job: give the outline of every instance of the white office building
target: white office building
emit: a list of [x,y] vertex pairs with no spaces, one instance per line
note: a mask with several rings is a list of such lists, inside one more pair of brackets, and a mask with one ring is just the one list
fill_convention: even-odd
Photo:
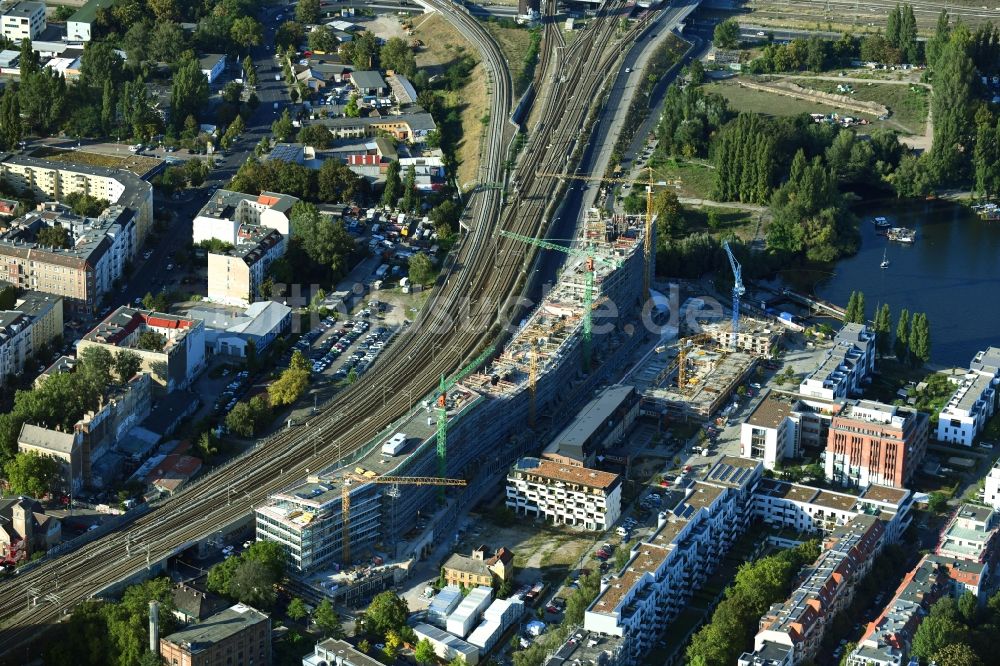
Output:
[[835,336],[833,346],[820,364],[800,385],[799,392],[804,396],[832,400],[848,398],[859,392],[862,384],[874,371],[876,346],[875,341],[876,335],[863,324],[847,323]]
[[622,485],[619,475],[544,459],[528,457],[519,460],[507,475],[506,506],[516,513],[536,517],[542,516],[554,524],[576,526],[589,530],[606,530],[616,523],[621,514],[621,495]]
[[998,399],[997,386],[1000,382],[1000,348],[992,347],[978,353],[970,365],[969,372],[957,380],[957,389],[939,414],[936,438],[940,441],[971,446],[973,441],[996,411]]
[[3,36],[15,42],[19,42],[25,39],[33,40],[47,28],[45,4],[41,2],[23,1],[11,6],[0,14],[0,24]]

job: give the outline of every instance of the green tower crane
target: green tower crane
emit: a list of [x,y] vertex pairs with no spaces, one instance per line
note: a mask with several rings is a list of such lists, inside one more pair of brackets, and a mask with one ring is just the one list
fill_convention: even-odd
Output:
[[[490,345],[474,360],[449,379],[442,374],[438,393],[435,400],[437,420],[437,445],[438,477],[443,479],[447,477],[447,392],[456,384],[473,372],[489,358],[495,351],[495,345]],[[439,491],[439,499],[444,500],[445,488],[441,487]]]
[[616,262],[597,257],[595,246],[591,243],[583,249],[577,249],[507,231],[499,230],[500,235],[544,248],[559,251],[575,257],[583,257],[585,261],[585,269],[583,333],[583,368],[585,373],[589,373],[591,366],[593,294],[594,288],[594,270],[597,263],[612,267],[620,267],[620,262]]

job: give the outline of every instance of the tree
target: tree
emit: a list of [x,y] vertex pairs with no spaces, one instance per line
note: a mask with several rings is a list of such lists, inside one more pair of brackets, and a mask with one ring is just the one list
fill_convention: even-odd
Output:
[[957,604],[959,614],[964,622],[970,626],[976,626],[979,614],[979,604],[978,599],[975,594],[970,591],[966,591],[959,599]]
[[293,597],[287,606],[286,613],[289,618],[295,621],[301,620],[308,616],[308,611],[304,602],[299,597]]
[[376,595],[365,612],[365,625],[368,630],[377,635],[384,637],[389,630],[399,631],[406,623],[409,611],[406,601],[390,590],[387,590]]
[[219,451],[219,439],[213,430],[209,429],[202,433],[199,437],[196,443],[196,450],[199,456],[203,460],[207,460],[216,455]]
[[725,49],[733,49],[738,46],[740,35],[740,31],[738,21],[734,18],[730,18],[716,25],[713,34],[713,43],[716,48]]
[[877,334],[877,346],[880,354],[884,355],[889,353],[892,341],[891,337],[892,327],[889,305],[885,302],[878,310],[875,317],[874,326],[875,333]]
[[911,648],[911,656],[924,660],[929,660],[933,658],[943,649],[949,645],[960,642],[967,633],[967,629],[950,617],[939,615],[934,615],[933,608],[931,613],[920,625],[914,635]]
[[[329,130],[322,125],[316,124],[304,126],[299,132],[297,142],[316,148],[321,149],[329,148],[333,140],[333,136]],[[339,164],[334,160],[326,160],[323,164],[329,163]]]
[[1000,194],[1000,122],[997,122],[987,106],[982,104],[977,110],[975,116],[976,133],[975,146],[973,154],[974,176],[974,189],[977,195],[990,200]]
[[340,618],[329,600],[324,598],[315,609],[313,616],[313,620],[315,624],[323,633],[326,637],[338,639],[343,638],[344,633]]
[[845,322],[850,323],[865,323],[865,313],[864,296],[863,292],[852,291],[845,312]]
[[380,69],[378,57],[379,55],[379,45],[376,35],[370,31],[366,31],[355,35],[352,41],[348,44],[347,54],[353,66],[360,69]]
[[973,649],[967,644],[963,642],[949,644],[943,647],[934,654],[932,658],[933,662],[939,666],[983,666],[983,662]]
[[907,361],[909,346],[910,334],[909,315],[908,310],[904,309],[900,312],[897,322],[896,334],[893,349],[896,357],[898,361],[903,362]]
[[280,117],[272,123],[271,130],[275,140],[281,142],[288,141],[294,133],[294,127],[287,107]]
[[917,27],[912,5],[906,4],[902,9],[900,16],[899,35],[899,42],[896,46],[900,53],[901,59],[903,63],[912,64],[918,64],[919,54],[917,42]]
[[184,53],[186,45],[185,35],[179,24],[173,21],[161,21],[156,23],[149,38],[148,51],[150,57],[158,61],[174,61],[178,54]]
[[293,207],[290,214],[293,233],[298,239],[299,246],[311,260],[328,271],[335,277],[341,277],[347,271],[347,259],[355,250],[355,244],[353,239],[344,227],[342,222],[331,222],[323,219],[314,205],[300,202]]
[[23,134],[23,124],[20,115],[20,106],[17,93],[13,90],[7,90],[0,102],[0,149],[9,150],[15,147],[21,139]]
[[166,343],[166,337],[152,330],[146,330],[141,332],[136,342],[136,347],[143,350],[158,352],[162,352]]
[[36,235],[36,240],[38,244],[47,247],[63,249],[71,246],[71,239],[68,229],[59,225],[53,226],[46,226],[40,229]]
[[13,493],[35,497],[42,497],[55,488],[61,474],[61,465],[54,457],[44,456],[32,451],[15,454],[13,459],[4,466],[4,473],[10,489]]
[[246,129],[245,123],[241,116],[237,115],[233,121],[228,127],[221,140],[221,145],[225,148],[229,148]]
[[346,377],[347,384],[350,385],[354,384],[358,378],[358,374],[356,368],[352,367],[349,371]]
[[274,604],[276,597],[274,586],[277,582],[266,565],[261,562],[253,560],[246,560],[241,562],[233,572],[229,587],[230,595],[242,603],[258,608],[269,608]]
[[415,284],[427,284],[431,282],[435,279],[437,273],[433,263],[427,255],[421,252],[419,252],[410,257],[408,275],[411,281]]
[[406,171],[405,178],[403,182],[403,195],[402,208],[409,212],[416,212],[419,208],[419,204],[420,200],[418,191],[416,188],[416,180],[415,167],[409,164]]
[[930,359],[930,334],[928,321],[925,313],[914,313],[912,320],[910,330],[908,345],[912,361],[916,365],[926,364]]
[[244,50],[249,50],[251,47],[261,45],[263,37],[263,30],[261,25],[255,18],[248,16],[242,16],[234,20],[230,29],[230,37],[235,45]]
[[320,0],[299,0],[295,10],[295,16],[297,21],[302,24],[314,24],[319,21],[320,13]]
[[938,58],[949,41],[951,33],[950,20],[947,10],[942,10],[938,17],[934,36],[926,42],[925,52],[927,65],[933,69],[936,67]]
[[335,52],[338,47],[338,41],[331,28],[325,25],[318,25],[308,35],[308,45],[310,49],[315,52],[328,53]]
[[202,72],[199,62],[192,57],[187,57],[182,61],[173,77],[173,83],[171,91],[171,119],[175,128],[180,129],[183,122],[189,116],[196,116],[200,110],[206,107],[209,95],[208,81]]
[[244,83],[252,88],[256,86],[258,82],[258,77],[255,65],[251,56],[247,55],[242,62],[242,67],[244,75]]
[[414,651],[414,657],[418,664],[433,664],[436,660],[436,655],[433,644],[427,638],[423,638],[418,641]]
[[401,169],[398,160],[393,160],[389,165],[387,169],[385,186],[383,191],[382,202],[384,206],[395,207],[399,199],[403,192],[403,185],[400,176]]
[[354,174],[347,165],[337,160],[325,160],[316,176],[317,192],[319,200],[326,202],[344,202],[353,200],[367,191],[367,183],[360,177]]
[[304,36],[304,31],[302,25],[295,21],[286,21],[277,28],[274,40],[275,48],[283,51],[289,48],[295,48],[301,43]]
[[435,227],[435,231],[440,239],[447,239],[454,231],[457,228],[460,215],[460,211],[457,205],[452,200],[448,199],[439,204],[430,211],[429,216]]
[[901,29],[901,9],[898,3],[895,7],[888,12],[885,38],[894,48],[899,48]]
[[351,118],[356,118],[360,117],[360,109],[358,103],[358,98],[357,94],[351,94],[347,104],[344,109],[345,116]]
[[694,59],[687,68],[687,74],[689,83],[694,86],[701,85],[705,80],[705,72],[704,67],[700,59]]
[[416,72],[416,64],[413,52],[406,40],[398,37],[393,37],[388,39],[379,52],[379,56],[381,63],[381,68],[385,70],[392,70],[411,78]]
[[305,391],[308,386],[310,373],[309,369],[303,369],[295,367],[288,367],[268,388],[268,394],[271,405],[277,407],[293,404]]
[[934,132],[931,156],[934,180],[939,183],[960,182],[968,173],[969,155],[972,151],[973,132],[974,66],[969,54],[970,35],[966,27],[960,24],[952,33],[938,58],[934,73],[935,87],[932,99],[932,114],[934,121]]
[[138,373],[142,365],[142,358],[136,353],[128,349],[124,349],[119,351],[115,354],[113,364],[115,373],[121,382],[126,382]]

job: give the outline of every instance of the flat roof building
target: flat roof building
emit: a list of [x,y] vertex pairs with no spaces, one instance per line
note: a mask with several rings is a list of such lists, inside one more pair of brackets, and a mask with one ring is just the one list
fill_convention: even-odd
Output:
[[217,190],[199,212],[193,222],[193,243],[197,244],[208,240],[215,239],[236,246],[240,241],[240,230],[243,225],[255,225],[277,230],[286,238],[290,233],[290,210],[299,199],[293,196],[265,191],[256,196],[228,190]]
[[899,488],[905,487],[922,463],[926,452],[929,428],[929,420],[926,414],[913,409],[864,400],[852,400],[832,419],[825,456],[825,473],[827,480],[843,486],[866,487],[872,483]]
[[237,243],[233,249],[208,253],[208,300],[229,305],[248,306],[261,298],[268,298],[271,294],[262,294],[260,289],[270,265],[285,254],[286,239],[279,230],[250,224],[242,224],[239,229]]
[[564,464],[551,460],[529,457],[518,460],[507,475],[506,496],[506,506],[516,513],[544,518],[557,525],[564,524],[590,530],[606,530],[616,523],[621,514],[621,495],[622,485],[619,475],[575,465]]
[[969,372],[957,381],[957,388],[939,415],[936,434],[936,438],[940,441],[970,446],[996,411],[998,402],[998,394],[997,387],[1000,382],[1000,348],[990,346],[987,350],[978,352],[970,364]]
[[344,640],[330,638],[315,644],[313,653],[307,655],[302,658],[302,666],[383,666],[381,662],[361,652]]
[[9,7],[0,14],[0,25],[4,37],[15,42],[27,39],[32,40],[45,31],[47,25],[45,3],[24,0]]
[[939,543],[935,552],[939,555],[975,562],[986,562],[995,548],[996,537],[998,530],[998,517],[995,509],[969,504],[962,504],[943,532]]
[[230,306],[213,306],[209,304],[200,305],[187,311],[187,316],[202,320],[205,325],[206,354],[246,358],[248,345],[252,343],[257,354],[266,350],[275,340],[289,332],[291,328],[292,311],[290,307],[276,301],[259,301],[246,308],[238,308]]
[[544,450],[543,457],[566,465],[593,466],[597,452],[620,442],[639,414],[639,396],[633,385],[615,385],[605,389],[581,410],[573,422],[561,431]]
[[833,346],[820,364],[800,385],[799,392],[805,396],[834,400],[851,397],[858,393],[862,384],[874,371],[875,359],[875,334],[862,324],[847,323],[835,336]]

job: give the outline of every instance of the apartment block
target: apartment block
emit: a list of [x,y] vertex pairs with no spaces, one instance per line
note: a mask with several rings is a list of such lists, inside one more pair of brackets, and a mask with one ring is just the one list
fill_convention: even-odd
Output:
[[[12,222],[9,228],[0,235],[0,278],[24,290],[49,293],[63,298],[68,312],[85,316],[93,313],[100,304],[102,298],[122,276],[126,265],[135,255],[137,241],[134,211],[114,205],[95,218],[78,217],[60,204],[46,204]],[[70,246],[65,248],[50,247],[38,242],[42,230],[57,227],[66,230]]]
[[760,620],[760,627],[754,639],[754,653],[743,653],[738,662],[739,666],[753,666],[759,664],[791,666],[815,659],[827,626],[839,612],[850,605],[857,583],[867,575],[875,558],[884,546],[884,523],[874,516],[860,515],[844,526],[838,527],[827,540],[817,561],[806,571],[804,579],[786,601],[773,605]]
[[506,506],[516,513],[528,516],[543,517],[557,525],[562,524],[580,527],[589,530],[605,530],[615,524],[620,516],[622,483],[619,475],[579,466],[563,464],[550,460],[528,457],[518,460],[507,475],[506,494]]
[[[38,200],[64,201],[67,194],[77,192],[105,200],[121,208],[135,211],[135,234],[137,246],[142,246],[151,227],[153,219],[153,192],[151,184],[129,171],[67,162],[56,162],[19,154],[7,154],[0,157],[0,173],[11,187],[31,194]],[[90,4],[107,0],[91,0]]]
[[160,654],[163,662],[169,666],[215,666],[220,663],[229,666],[267,666],[271,665],[271,622],[269,616],[243,604],[237,604],[195,624],[160,639]]
[[897,542],[912,520],[913,494],[908,490],[876,485],[870,485],[856,494],[818,489],[811,486],[770,479],[762,479],[758,485],[754,500],[754,511],[755,517],[779,529],[788,528],[799,532],[829,535],[861,515],[881,516],[885,523],[886,541],[890,543]]
[[933,604],[941,597],[948,593],[948,576],[945,569],[932,560],[925,556],[912,571],[907,574],[889,602],[874,621],[867,624],[865,631],[857,646],[848,657],[848,666],[899,666],[907,663],[914,634]]
[[874,371],[875,359],[875,334],[862,324],[847,323],[835,336],[832,347],[827,353],[820,365],[800,384],[799,391],[804,396],[833,400],[847,398],[859,392],[862,385]]
[[562,430],[544,450],[542,457],[568,465],[593,466],[598,452],[615,445],[622,440],[639,415],[640,396],[633,385],[615,385],[605,389],[581,410],[572,423]]
[[935,552],[939,555],[975,562],[988,562],[995,549],[996,537],[1000,526],[995,509],[963,503],[959,508],[943,532]]
[[42,347],[51,343],[57,338],[61,338],[64,333],[64,319],[63,300],[60,296],[36,291],[31,291],[24,294],[16,300],[14,310],[21,313],[30,318],[31,322],[31,352],[36,353]]
[[954,393],[939,414],[936,438],[940,441],[968,446],[972,445],[973,441],[996,411],[998,402],[997,386],[1000,382],[1000,348],[990,346],[987,350],[978,352],[970,364],[969,372],[957,380],[957,387]]
[[209,252],[208,257],[208,299],[215,302],[246,307],[263,296],[260,292],[260,286],[271,263],[285,254],[286,240],[280,231],[256,225],[242,224],[237,235],[237,243],[233,249],[223,252]]
[[82,434],[73,432],[66,432],[26,423],[22,425],[17,441],[18,453],[32,453],[53,458],[59,462],[61,468],[58,489],[66,493],[77,493],[83,488],[83,473]]
[[[124,348],[140,356],[142,360],[142,371],[150,373],[154,381],[168,393],[188,386],[205,367],[205,346],[204,323],[200,320],[122,306],[113,312],[80,340],[77,353],[82,353],[87,347],[94,346],[106,349],[113,355]],[[156,346],[146,344],[158,338]]]
[[799,457],[804,449],[826,448],[830,425],[834,415],[844,407],[845,400],[830,400],[802,395],[797,393],[765,389],[766,392],[753,411],[741,425],[740,440],[742,456],[761,460],[766,469],[774,469],[779,462],[787,458]]
[[278,230],[286,238],[290,233],[290,209],[300,200],[293,196],[265,191],[257,196],[226,190],[217,190],[193,220],[193,243],[197,244],[203,241],[214,239],[234,245],[240,243],[240,230],[243,225],[254,225]]
[[984,481],[984,490],[983,501],[994,509],[1000,509],[1000,461],[996,461]]
[[903,489],[922,463],[927,448],[929,421],[927,415],[912,409],[863,400],[852,400],[837,415],[833,416],[828,438],[825,462],[825,473],[827,480],[843,486],[865,487],[873,483]]
[[702,330],[718,343],[720,347],[739,350],[761,357],[771,357],[785,329],[781,326],[748,317],[741,317],[738,330],[734,336],[732,329],[732,325],[730,321],[702,324]]
[[594,646],[602,642],[602,652],[615,655],[616,663],[628,665],[640,663],[643,656],[707,580],[736,540],[747,528],[751,519],[753,493],[762,476],[763,467],[759,462],[740,458],[724,457],[700,480],[686,485],[674,509],[660,513],[657,529],[651,537],[632,546],[628,562],[622,570],[603,579],[599,595],[585,613],[584,630],[590,633]]
[[23,1],[17,3],[0,13],[0,24],[3,36],[15,42],[19,42],[25,39],[33,40],[47,28],[45,4],[40,2]]
[[742,456],[762,461],[765,469],[773,470],[777,464],[787,458],[793,458],[798,456],[797,446],[796,427],[793,417],[794,402],[790,400],[778,398],[769,394],[757,404],[754,410],[741,425],[740,440]]

